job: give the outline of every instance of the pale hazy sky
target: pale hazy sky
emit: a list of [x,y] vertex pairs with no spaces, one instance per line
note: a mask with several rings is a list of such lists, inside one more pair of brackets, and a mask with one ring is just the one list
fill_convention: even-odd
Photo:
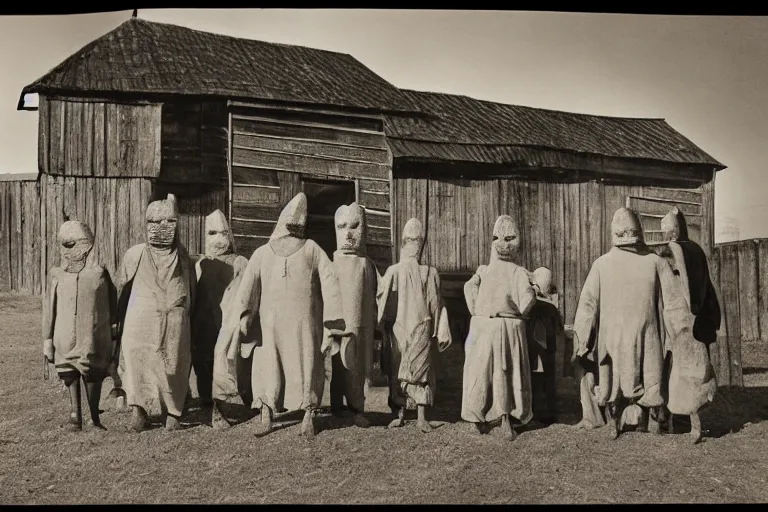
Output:
[[[405,88],[463,94],[494,101],[591,114],[662,118],[729,168],[718,174],[716,185],[716,215],[732,216],[738,222],[742,238],[768,237],[768,177],[768,17],[664,16],[488,11],[205,9],[138,10],[140,18],[242,37],[309,46],[351,54],[394,85]],[[5,99],[0,105],[0,172],[36,172],[37,113],[15,110],[21,89],[92,40],[108,32],[130,17],[131,11],[112,13],[58,16],[0,16],[0,92]]]

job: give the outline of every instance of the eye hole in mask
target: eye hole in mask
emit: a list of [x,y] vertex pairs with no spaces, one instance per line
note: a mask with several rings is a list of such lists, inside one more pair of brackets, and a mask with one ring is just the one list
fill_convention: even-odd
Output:
[[213,236],[217,234],[217,231],[211,230],[209,230],[208,233],[208,235]]
[[504,240],[508,242],[513,240],[516,239],[516,236],[506,236]]
[[75,241],[66,241],[68,242],[63,242],[62,244],[65,248],[70,249],[74,247],[76,243]]
[[493,241],[497,241],[498,239],[498,237],[494,235],[493,237]]

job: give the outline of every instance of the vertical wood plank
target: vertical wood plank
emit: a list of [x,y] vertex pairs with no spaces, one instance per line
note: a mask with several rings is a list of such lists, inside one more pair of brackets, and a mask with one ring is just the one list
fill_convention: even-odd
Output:
[[759,310],[758,302],[759,292],[759,277],[758,272],[759,268],[757,244],[752,240],[744,240],[737,245],[738,285],[740,304],[739,311],[742,341],[755,341],[760,339]]
[[105,103],[93,103],[93,162],[92,164],[94,176],[106,176],[107,172],[107,157],[108,153],[107,142],[106,107]]
[[569,184],[566,186],[565,203],[565,287],[564,291],[565,299],[564,315],[566,324],[573,324],[578,300],[583,282],[581,276],[581,260],[580,249],[581,233],[579,184]]
[[727,329],[727,337],[719,348],[720,356],[720,367],[725,377],[725,384],[733,386],[743,386],[743,381],[741,357],[741,330],[740,313],[741,307],[738,287],[739,281],[738,246],[730,245],[722,248],[722,257],[720,271],[721,278],[720,280],[723,304],[725,304],[725,317]]
[[763,343],[768,342],[768,239],[760,239],[758,243],[758,312],[760,338]]
[[11,247],[14,239],[11,227],[11,223],[10,219],[11,213],[9,182],[0,182],[0,292],[7,292],[11,290]]
[[39,95],[38,120],[38,170],[43,173],[50,173],[49,163],[50,149],[50,103],[48,98],[43,95]]

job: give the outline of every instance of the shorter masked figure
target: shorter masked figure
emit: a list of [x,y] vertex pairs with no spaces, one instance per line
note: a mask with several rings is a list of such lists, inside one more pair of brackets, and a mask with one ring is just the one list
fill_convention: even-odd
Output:
[[237,291],[248,260],[234,252],[234,240],[225,217],[219,209],[205,218],[205,254],[200,257],[195,266],[197,278],[197,290],[192,323],[192,362],[197,380],[197,387],[203,407],[212,407],[212,427],[223,428],[229,425],[222,415],[220,403],[241,400],[249,405],[250,386],[244,387],[250,375],[249,357],[254,343],[244,343],[241,347],[246,354],[238,354],[234,361],[228,361],[225,345],[216,345],[224,314]]
[[426,419],[426,409],[433,406],[436,388],[435,352],[446,350],[452,343],[447,314],[440,293],[440,280],[436,269],[418,262],[424,244],[425,236],[421,222],[417,219],[409,219],[403,230],[399,262],[389,267],[380,281],[378,296],[378,318],[383,337],[381,369],[389,378],[389,405],[396,417],[388,426],[399,427],[404,425],[404,411],[409,404],[416,404],[419,428],[424,432],[430,432],[434,429]]
[[658,433],[660,408],[665,404],[662,392],[663,350],[666,332],[665,318],[679,302],[674,299],[674,289],[669,286],[671,271],[668,265],[645,245],[641,224],[636,214],[631,209],[619,208],[612,219],[613,248],[594,262],[583,286],[575,317],[574,363],[582,360],[581,367],[589,366],[590,359],[596,366],[596,393],[598,406],[606,407],[605,412],[612,436],[617,438],[625,423]]
[[48,362],[54,363],[58,374],[69,390],[71,402],[70,424],[78,431],[82,428],[81,391],[80,380],[84,380],[92,426],[103,429],[99,416],[99,407],[102,382],[107,377],[114,350],[112,333],[116,310],[114,289],[108,272],[100,266],[87,265],[87,258],[94,245],[94,238],[87,224],[71,219],[61,225],[58,237],[62,264],[50,270],[43,319],[44,354]]
[[305,237],[307,214],[307,200],[305,194],[299,193],[283,209],[268,243],[256,249],[248,262],[235,298],[228,307],[217,345],[221,344],[231,362],[236,358],[244,336],[252,329],[259,331],[257,344],[253,351],[252,375],[253,409],[260,409],[261,421],[257,434],[262,435],[271,431],[274,412],[305,410],[300,434],[312,437],[315,433],[314,414],[320,405],[325,381],[323,342],[324,327],[334,334],[345,333],[340,293],[331,261],[317,243]]
[[365,210],[356,203],[338,208],[335,215],[337,250],[333,255],[333,266],[339,283],[345,326],[345,332],[340,337],[326,333],[325,343],[331,351],[332,375],[330,385],[331,410],[336,415],[342,414],[342,405],[345,398],[348,411],[353,414],[354,423],[363,428],[370,424],[364,416],[365,388],[371,377],[374,333],[377,319],[376,297],[379,275],[374,264],[366,255],[366,225]]
[[701,247],[689,239],[684,214],[675,207],[661,220],[661,226],[669,242],[662,255],[669,264],[677,278],[669,286],[676,286],[685,303],[667,315],[669,334],[665,348],[665,373],[667,409],[670,414],[668,428],[670,432],[674,430],[673,415],[689,416],[691,421],[691,435],[697,443],[701,438],[701,425],[698,411],[712,401],[717,387],[709,353],[709,345],[715,342],[721,319],[721,309],[710,277],[706,255]]
[[556,420],[557,410],[556,399],[556,376],[558,345],[564,345],[564,327],[558,307],[559,298],[552,284],[552,272],[543,266],[533,271],[533,286],[536,293],[536,301],[529,314],[530,319],[527,325],[527,337],[532,376],[533,406],[534,419],[546,424],[551,424]]
[[510,422],[512,417],[524,424],[532,420],[531,374],[526,329],[529,313],[536,301],[536,294],[530,282],[527,270],[514,263],[520,241],[517,226],[511,217],[504,215],[498,218],[494,226],[491,257],[488,265],[479,267],[474,276],[465,284],[464,292],[471,319],[466,342],[461,417],[474,425],[478,433],[482,432],[481,425],[500,419],[503,435],[511,440],[517,436]]
[[144,429],[150,412],[162,411],[166,416],[165,424],[168,430],[178,429],[188,390],[191,364],[190,315],[194,301],[196,279],[192,263],[187,251],[178,241],[177,230],[178,212],[174,195],[169,194],[167,199],[155,201],[148,205],[146,213],[148,243],[135,245],[126,252],[117,274],[119,333],[121,337],[119,372],[126,394],[128,404],[133,410],[132,426],[137,432]]

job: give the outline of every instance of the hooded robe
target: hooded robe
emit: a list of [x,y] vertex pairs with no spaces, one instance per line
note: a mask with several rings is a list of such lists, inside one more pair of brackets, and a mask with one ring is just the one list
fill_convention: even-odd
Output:
[[[126,252],[117,274],[119,304],[118,317],[121,339],[120,376],[129,406],[140,406],[148,413],[164,409],[172,416],[181,416],[189,387],[191,364],[190,315],[194,302],[195,276],[190,258],[186,250],[178,241],[176,230],[177,211],[175,197],[169,194],[168,199],[152,202],[147,209],[149,243],[135,245]],[[154,236],[160,241],[152,244]]]
[[228,344],[244,316],[251,316],[249,331],[260,328],[260,339],[253,351],[252,376],[253,409],[259,409],[264,405],[276,412],[318,408],[321,402],[325,379],[324,360],[321,350],[324,327],[335,330],[344,328],[340,292],[330,259],[314,241],[304,238],[307,214],[307,198],[300,192],[283,209],[268,243],[256,249],[248,262],[235,298],[230,305],[220,337]]
[[346,334],[342,337],[333,336],[326,330],[326,342],[334,345],[332,360],[331,395],[332,407],[339,408],[341,403],[334,403],[337,398],[345,397],[347,404],[354,411],[363,412],[364,408],[366,382],[370,382],[373,363],[373,343],[377,314],[376,298],[379,275],[375,265],[366,255],[366,225],[365,210],[355,202],[348,206],[344,205],[338,208],[335,215],[337,239],[337,250],[333,255],[333,266],[339,283]]
[[107,375],[113,356],[112,326],[115,321],[116,309],[115,292],[108,272],[101,266],[86,264],[86,260],[93,247],[94,239],[90,229],[86,224],[73,220],[63,223],[58,234],[61,246],[62,266],[50,269],[43,318],[43,340],[53,339],[54,350],[54,363],[58,374],[74,370],[84,376],[86,380],[103,380]]
[[509,216],[502,216],[497,219],[494,229],[494,241],[489,265],[479,267],[476,273],[465,285],[464,289],[466,302],[471,315],[469,331],[465,345],[465,356],[461,416],[463,420],[475,423],[493,422],[503,415],[510,415],[524,424],[532,419],[531,371],[526,333],[526,323],[528,315],[536,300],[535,293],[529,279],[529,272],[511,261],[519,242],[517,226]]
[[[597,368],[597,402],[600,407],[624,397],[643,407],[657,407],[664,403],[662,391],[663,350],[665,335],[663,312],[666,299],[672,300],[667,282],[671,269],[661,258],[645,246],[641,226],[637,215],[631,210],[621,207],[615,214],[612,222],[613,248],[594,262],[583,286],[578,305],[574,325],[576,353],[580,358],[591,353]],[[597,336],[590,336],[596,325]]]
[[681,302],[675,310],[675,314],[666,313],[668,335],[665,350],[668,355],[666,386],[667,407],[672,414],[689,415],[697,413],[700,408],[713,400],[716,389],[715,373],[710,361],[707,345],[716,341],[717,331],[720,327],[721,313],[716,293],[710,279],[706,255],[699,245],[689,239],[684,215],[675,207],[662,220],[662,229],[672,236],[662,255],[670,265],[676,277],[669,285],[675,288]]
[[[202,398],[202,387],[212,395],[204,397],[225,401],[250,392],[237,385],[238,381],[243,382],[242,373],[251,371],[246,363],[251,351],[246,350],[245,358],[238,356],[235,361],[228,361],[225,345],[217,345],[218,334],[221,328],[223,315],[236,293],[243,273],[248,262],[246,258],[235,253],[234,239],[225,216],[219,209],[207,216],[205,221],[206,243],[205,254],[199,258],[195,266],[197,277],[197,289],[192,326],[193,342],[192,346],[193,366],[199,382],[201,378],[211,379],[206,384],[197,386]],[[254,344],[248,344],[243,347],[252,350]]]
[[435,351],[445,351],[452,342],[447,313],[440,292],[440,280],[436,269],[419,263],[419,256],[423,247],[424,235],[421,222],[410,218],[403,230],[403,240],[399,262],[389,267],[380,281],[378,292],[378,319],[384,337],[381,358],[381,370],[389,378],[389,406],[394,409],[416,406],[433,406],[436,390]]

